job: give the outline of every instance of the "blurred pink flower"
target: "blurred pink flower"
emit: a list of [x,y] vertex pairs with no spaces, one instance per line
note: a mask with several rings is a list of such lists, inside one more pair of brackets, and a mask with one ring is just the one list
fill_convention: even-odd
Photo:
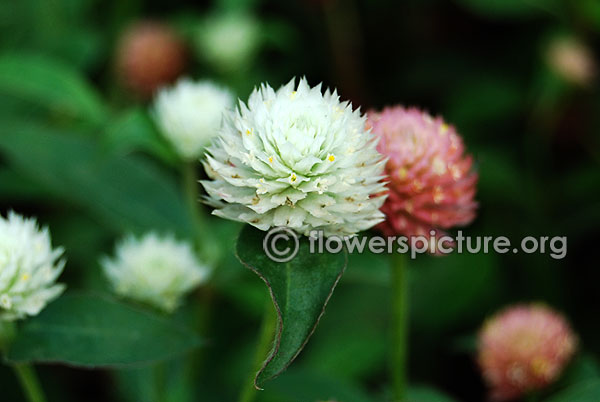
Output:
[[545,306],[537,304],[515,306],[500,312],[486,322],[479,335],[478,343],[478,362],[484,378],[491,389],[491,398],[495,400],[507,400],[515,398],[529,391],[542,388],[557,379],[564,367],[575,351],[577,341],[568,324],[562,316]]
[[377,227],[386,235],[429,236],[431,230],[446,229],[458,225],[466,225],[474,219],[477,205],[474,199],[477,176],[472,170],[472,157],[464,155],[463,142],[452,126],[448,125],[439,117],[435,118],[415,108],[407,108],[397,106],[385,108],[382,112],[369,111],[367,125],[379,138],[378,150],[389,158],[385,169],[389,177],[389,195],[382,209],[387,219]]
[[136,96],[148,99],[160,87],[172,82],[182,74],[186,63],[186,51],[183,43],[173,30],[164,24],[146,21],[136,23],[129,27],[122,36],[117,47],[116,62],[118,77],[124,86],[131,90]]

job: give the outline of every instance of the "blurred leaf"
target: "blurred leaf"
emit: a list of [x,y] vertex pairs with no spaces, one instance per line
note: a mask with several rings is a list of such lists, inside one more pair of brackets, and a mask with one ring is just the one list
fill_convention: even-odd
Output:
[[454,402],[455,400],[451,398],[432,388],[424,387],[410,387],[408,391],[407,401],[424,402]]
[[152,365],[139,368],[131,368],[115,370],[113,374],[115,383],[115,388],[118,392],[121,400],[129,402],[154,402],[160,400],[155,372],[156,368]]
[[600,367],[594,357],[588,354],[583,354],[575,357],[575,358],[567,367],[564,373],[562,373],[558,382],[552,387],[555,389],[565,389],[575,385],[594,380],[600,380]]
[[589,22],[596,31],[600,32],[600,3],[596,0],[578,0],[580,1],[571,2],[572,6],[576,8],[579,13],[579,17]]
[[322,373],[328,373],[335,372],[337,377],[352,379],[365,379],[384,364],[387,356],[388,347],[382,334],[381,328],[372,328],[365,326],[356,327],[356,322],[337,327],[339,333],[336,337],[330,332],[328,338],[320,337],[318,343],[311,344],[310,353],[302,363],[309,367]]
[[[502,76],[494,76],[489,74],[481,77],[470,77],[459,84],[451,93],[448,100],[448,109],[446,116],[451,122],[457,126],[459,132],[465,131],[465,127],[470,128],[469,132],[477,132],[483,135],[490,136],[489,127],[491,122],[509,119],[519,112],[522,107],[523,99],[523,89],[516,83]],[[486,130],[476,130],[480,127]]]
[[367,248],[361,253],[354,253],[349,256],[348,270],[344,277],[344,282],[352,281],[358,284],[371,284],[388,286],[387,285],[390,279],[390,270],[389,268],[390,260],[386,254],[377,254],[372,252]]
[[103,153],[95,140],[81,136],[67,136],[43,127],[19,123],[13,124],[5,123],[0,129],[0,151],[18,172],[27,176],[55,196],[86,208],[104,221],[110,226],[120,231],[141,233],[151,230],[172,232],[188,238],[193,232],[192,220],[183,200],[172,179],[144,160],[133,156],[123,157]]
[[270,401],[277,402],[312,402],[333,400],[343,402],[373,402],[374,400],[364,391],[352,384],[321,374],[317,374],[301,370],[291,369],[286,375],[274,380],[268,390],[261,394],[259,401],[264,402]]
[[[273,349],[255,379],[255,385],[260,386],[266,381],[277,376],[286,369],[301,351],[315,329],[336,286],[346,267],[346,254],[310,253],[309,241],[304,237],[300,237],[298,253],[290,261],[281,263],[273,261],[267,256],[263,247],[264,232],[246,224],[237,241],[237,255],[241,262],[259,276],[268,286],[277,313],[278,327]],[[294,243],[288,245],[293,249]]]
[[134,108],[122,114],[113,122],[107,127],[105,140],[109,148],[119,151],[121,153],[127,153],[137,150],[145,151],[169,163],[176,163],[179,159],[166,142],[162,139],[145,111],[140,108]]
[[[188,365],[186,358],[177,358],[164,362],[160,362],[154,365],[141,367],[120,369],[113,372],[116,388],[119,392],[120,400],[131,402],[190,402],[195,400],[193,396],[197,379],[191,379],[189,363]],[[202,395],[202,402],[207,400],[205,391]],[[165,377],[157,382],[157,376],[163,376]],[[159,382],[164,380],[164,384]]]
[[597,402],[600,398],[600,379],[594,379],[573,385],[549,398],[544,402]]
[[[480,316],[486,312],[490,303],[499,290],[496,254],[455,254],[437,257],[422,255],[416,260],[411,261],[410,265],[414,266],[410,273],[411,303],[413,310],[411,316],[416,322],[415,326],[425,330],[434,332],[449,325],[456,325],[463,320]],[[443,308],[439,307],[443,302]]]
[[250,12],[260,4],[263,0],[216,0],[215,8],[220,11],[237,13],[242,12]]
[[16,328],[14,322],[5,320],[0,320],[0,351],[5,351],[8,347],[14,340],[16,336]]
[[[354,382],[367,381],[372,377],[373,373],[385,366],[389,349],[388,338],[384,336],[389,326],[389,312],[383,306],[390,306],[390,301],[387,286],[373,285],[368,282],[360,283],[347,280],[353,267],[349,265],[327,308],[327,314],[323,316],[316,332],[307,348],[303,353],[303,359],[297,364],[323,374],[335,373],[336,377]],[[351,262],[357,255],[352,255],[348,258]],[[368,323],[368,325],[357,325],[357,322]]]
[[20,201],[34,199],[42,197],[47,197],[48,193],[34,185],[32,181],[26,179],[9,168],[0,168],[0,197],[5,201]]
[[60,59],[71,67],[88,69],[93,65],[101,60],[101,55],[104,50],[103,36],[107,31],[105,24],[100,30],[100,19],[93,20],[97,8],[95,0],[54,0],[50,1],[30,0],[20,0],[13,2],[0,2],[0,28],[4,32],[0,37],[0,47],[18,52],[24,49],[56,59]]
[[51,111],[60,113],[95,124],[101,124],[106,121],[108,113],[99,96],[78,73],[62,63],[42,56],[30,54],[5,54],[0,57],[0,93],[8,94],[46,108]]
[[484,202],[493,202],[496,206],[500,204],[525,208],[531,205],[529,198],[522,196],[533,188],[527,186],[528,179],[520,173],[520,167],[517,160],[512,154],[498,147],[494,148],[485,148],[474,150],[474,155],[476,160],[477,170],[479,175],[478,188],[479,197]]
[[[59,209],[51,215],[44,215],[41,221],[51,229],[53,243],[60,245],[68,251],[68,261],[70,269],[63,273],[62,279],[73,287],[102,292],[109,289],[110,285],[101,269],[96,269],[96,257],[106,252],[106,245],[113,243],[115,234],[84,213],[72,211],[67,215],[63,210]],[[88,269],[92,262],[92,269]]]
[[20,328],[17,337],[8,352],[8,359],[13,362],[58,362],[87,367],[108,366],[118,366],[145,363],[167,359],[184,353],[200,345],[201,341],[193,332],[176,326],[170,321],[134,308],[107,297],[83,294],[72,294],[61,297],[43,310],[38,316],[28,319]]

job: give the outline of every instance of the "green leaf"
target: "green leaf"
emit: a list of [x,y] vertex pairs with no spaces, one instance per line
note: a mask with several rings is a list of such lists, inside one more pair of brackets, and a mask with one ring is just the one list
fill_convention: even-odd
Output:
[[60,113],[74,118],[78,118],[93,124],[101,124],[106,121],[108,113],[98,94],[92,88],[78,73],[62,63],[39,55],[17,54],[0,56],[0,93],[7,94],[43,107],[51,111]]
[[501,124],[517,115],[522,110],[524,101],[523,90],[515,80],[496,75],[489,74],[484,77],[469,77],[458,82],[448,98],[447,112],[445,116],[463,132],[476,133],[480,135],[489,135],[488,130],[481,130],[488,127],[492,122]]
[[[497,256],[493,254],[461,254],[455,253],[442,258],[424,255],[411,262],[414,266],[410,276],[411,314],[415,328],[430,333],[436,333],[449,326],[455,326],[470,319],[478,319],[488,311],[498,293],[498,288],[499,278]],[[445,308],[438,308],[442,300]]]
[[[277,314],[278,323],[273,348],[256,377],[254,385],[258,388],[266,381],[275,377],[285,370],[298,355],[316,328],[336,285],[344,272],[347,262],[346,252],[335,254],[324,254],[311,253],[308,239],[301,237],[298,243],[299,247],[296,256],[288,262],[275,262],[266,255],[263,244],[266,233],[247,225],[242,230],[237,243],[237,256],[243,264],[257,274],[268,286]],[[279,250],[285,249],[285,244],[276,244]],[[291,240],[287,246],[295,247]]]
[[0,151],[17,172],[26,176],[56,197],[76,204],[87,209],[111,227],[119,231],[130,231],[141,233],[150,230],[174,232],[185,237],[193,234],[192,219],[173,180],[144,159],[129,156],[118,156],[103,152],[97,141],[83,136],[68,136],[40,126],[6,122],[0,128]]
[[594,379],[573,385],[547,399],[546,402],[597,402],[600,398],[600,379]]
[[[382,336],[388,329],[388,312],[381,306],[389,306],[390,302],[387,287],[372,284],[367,280],[361,283],[349,280],[349,277],[357,267],[354,262],[360,254],[352,254],[347,271],[336,291],[335,297],[328,304],[327,313],[320,322],[318,331],[314,334],[309,348],[304,352],[301,365],[322,374],[334,373],[337,378],[344,379],[356,383],[369,380],[375,372],[385,367],[389,350],[389,344],[386,336]],[[357,322],[368,322],[368,325],[357,325]],[[379,262],[373,258],[372,264]]]
[[122,153],[128,153],[132,151],[141,150],[156,156],[169,163],[178,163],[179,160],[176,154],[163,139],[157,131],[145,111],[140,108],[135,108],[125,112],[107,127],[105,135],[105,141],[110,149],[113,149]]
[[250,12],[260,4],[263,0],[217,0],[216,2],[215,9],[219,10],[222,12],[231,12],[235,13],[246,12]]
[[567,372],[563,375],[566,381],[571,381],[572,383],[579,382],[586,380],[595,379],[600,380],[600,366],[594,357],[590,354],[580,354],[570,365]]
[[454,402],[455,400],[451,398],[432,388],[426,387],[409,387],[407,401],[430,402]]
[[32,185],[32,181],[26,179],[12,170],[7,168],[0,168],[0,197],[5,200],[12,200],[21,201],[44,197],[47,197],[48,193],[43,191],[35,186]]
[[82,294],[71,294],[62,297],[52,303],[37,316],[29,319],[20,328],[17,336],[8,353],[8,359],[13,362],[57,362],[86,367],[111,366],[118,366],[147,363],[167,359],[184,353],[199,346],[201,342],[197,335],[187,329],[178,327],[168,320],[134,308],[105,296]]

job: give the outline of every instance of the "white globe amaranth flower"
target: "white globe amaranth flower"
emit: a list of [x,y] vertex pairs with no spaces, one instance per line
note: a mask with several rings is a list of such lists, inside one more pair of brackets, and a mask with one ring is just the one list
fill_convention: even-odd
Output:
[[347,102],[340,102],[336,91],[321,93],[321,85],[311,88],[305,79],[301,79],[296,89],[293,80],[276,91],[265,84],[251,94],[247,105],[241,102],[238,109],[225,114],[220,135],[207,150],[206,171],[211,180],[202,182],[209,196],[208,203],[216,208],[213,214],[230,219],[248,223],[262,230],[277,226],[287,226],[307,236],[313,228],[323,230],[325,235],[351,235],[369,228],[382,221],[384,216],[379,210],[385,198],[383,180],[385,159],[376,150],[377,139],[365,127],[365,118]]
[[189,243],[176,240],[172,235],[162,236],[152,232],[138,239],[132,236],[127,237],[116,246],[115,258],[104,258],[101,262],[105,275],[118,295],[154,306],[159,309],[169,312],[173,311],[179,304],[183,296],[207,279],[209,272],[209,268],[198,261]]
[[252,16],[242,13],[232,13],[211,16],[204,21],[196,38],[196,46],[204,59],[217,69],[226,72],[246,69],[255,56],[260,46],[261,38],[261,27],[258,21]]
[[161,89],[156,96],[153,107],[153,115],[161,132],[174,147],[178,153],[183,159],[192,160],[200,157],[204,149],[218,132],[224,110],[234,107],[234,96],[228,89],[221,87],[210,81],[193,81],[189,79],[181,79],[174,86]]
[[13,320],[36,315],[50,302],[59,296],[65,289],[65,284],[57,284],[56,280],[63,270],[65,263],[63,259],[59,259],[65,250],[61,248],[52,249],[50,234],[47,228],[39,228],[35,219],[27,219],[10,211],[7,218],[0,216],[0,319],[7,320]]

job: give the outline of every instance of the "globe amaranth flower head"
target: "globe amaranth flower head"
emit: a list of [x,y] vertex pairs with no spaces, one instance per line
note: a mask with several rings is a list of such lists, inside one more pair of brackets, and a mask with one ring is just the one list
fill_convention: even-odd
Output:
[[130,236],[117,245],[114,259],[104,258],[101,262],[105,275],[118,295],[153,306],[164,311],[171,312],[178,306],[182,297],[208,278],[209,268],[199,263],[189,243],[177,241],[173,236],[160,236],[155,233],[150,233],[140,238]]
[[277,226],[286,226],[306,235],[313,229],[321,229],[326,237],[333,234],[350,235],[369,228],[382,221],[383,215],[379,210],[384,200],[383,168],[386,160],[376,151],[376,139],[365,127],[365,118],[347,102],[340,102],[337,93],[327,90],[323,95],[320,85],[311,89],[305,79],[301,79],[296,89],[293,80],[276,91],[266,84],[252,92],[247,105],[241,102],[238,110],[226,114],[220,135],[207,150],[206,172],[212,180],[202,182],[209,195],[208,202],[216,208],[213,214],[230,219],[248,223],[262,230]]
[[385,108],[382,112],[369,112],[367,124],[380,139],[378,150],[389,158],[386,167],[389,178],[389,196],[382,208],[387,220],[378,226],[387,235],[428,236],[431,230],[446,229],[458,225],[466,225],[474,219],[477,204],[474,199],[477,176],[472,170],[472,158],[464,154],[463,142],[453,127],[447,124],[439,117],[435,118],[415,108],[394,107]]
[[124,86],[131,90],[134,95],[146,99],[152,96],[155,90],[164,85],[173,82],[184,70],[186,63],[186,53],[184,43],[173,30],[167,25],[151,21],[140,21],[129,26],[120,39],[116,51],[116,68],[118,77]]
[[203,59],[217,69],[224,72],[232,72],[238,70],[245,70],[252,62],[261,44],[261,26],[258,20],[247,14],[241,13],[227,13],[214,15],[207,18],[200,27],[196,40],[196,46]]
[[218,132],[221,124],[223,111],[234,107],[234,96],[230,91],[217,85],[210,81],[199,81],[195,82],[188,79],[181,79],[173,87],[161,89],[154,100],[153,114],[161,132],[171,143],[182,158],[188,160],[200,158],[204,149]]
[[63,270],[65,262],[59,259],[63,252],[62,248],[52,249],[50,235],[47,228],[40,229],[34,219],[27,219],[10,211],[7,218],[0,216],[0,319],[11,320],[37,315],[48,303],[56,298],[64,291],[65,285],[56,283],[56,280]]
[[479,334],[478,345],[478,362],[485,380],[491,388],[491,397],[496,400],[508,400],[516,398],[529,391],[542,388],[557,379],[566,364],[572,356],[576,348],[576,337],[563,317],[544,305],[534,304],[530,305],[518,305],[507,309],[487,320]]

